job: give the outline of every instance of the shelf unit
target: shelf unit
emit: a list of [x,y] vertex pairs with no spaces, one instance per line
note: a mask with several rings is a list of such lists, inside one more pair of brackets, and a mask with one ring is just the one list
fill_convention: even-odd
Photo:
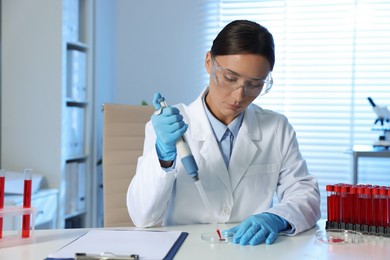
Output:
[[[21,170],[31,168],[36,172],[45,176],[47,188],[59,190],[57,228],[93,227],[93,213],[96,207],[92,194],[95,168],[93,154],[94,123],[93,114],[94,87],[92,70],[93,66],[93,24],[94,0],[70,0],[54,1],[50,0],[24,1],[3,1],[1,10],[2,24],[2,75],[1,118],[2,122],[1,141],[1,167],[7,170]],[[82,54],[84,64],[78,75],[84,82],[83,90],[76,95],[70,91],[71,68],[68,56],[69,52]],[[73,68],[73,72],[78,70]]]

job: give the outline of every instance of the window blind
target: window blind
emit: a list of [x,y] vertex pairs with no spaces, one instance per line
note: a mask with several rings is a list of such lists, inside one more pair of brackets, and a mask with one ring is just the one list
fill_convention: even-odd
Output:
[[[322,1],[298,0],[238,1],[224,0],[222,1],[203,1],[201,11],[206,20],[203,41],[209,45],[202,46],[202,53],[208,51],[215,36],[228,22],[237,19],[246,19],[255,21],[267,27],[274,37],[276,52],[276,61],[273,75],[275,83],[270,93],[257,99],[255,103],[262,107],[280,112],[286,115],[296,131],[302,154],[307,161],[310,172],[318,178],[321,194],[321,207],[322,217],[326,218],[326,198],[325,185],[330,184],[352,182],[352,155],[346,152],[354,145],[372,145],[382,132],[372,130],[376,116],[366,98],[371,96],[378,105],[390,106],[390,9],[390,2],[382,0],[330,0]],[[359,183],[365,183],[381,185],[390,185],[390,160],[382,159],[364,158],[359,160]],[[208,76],[203,74],[206,85]]]

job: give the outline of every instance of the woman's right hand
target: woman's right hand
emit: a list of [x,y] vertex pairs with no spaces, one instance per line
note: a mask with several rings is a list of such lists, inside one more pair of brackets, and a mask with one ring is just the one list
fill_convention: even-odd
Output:
[[161,161],[174,161],[176,157],[176,141],[187,131],[188,125],[183,121],[183,117],[180,113],[178,108],[169,106],[162,108],[161,107],[160,101],[162,97],[160,93],[154,93],[153,104],[156,110],[162,109],[161,113],[157,114],[153,114],[151,120],[157,136],[156,143],[156,148],[158,156]]

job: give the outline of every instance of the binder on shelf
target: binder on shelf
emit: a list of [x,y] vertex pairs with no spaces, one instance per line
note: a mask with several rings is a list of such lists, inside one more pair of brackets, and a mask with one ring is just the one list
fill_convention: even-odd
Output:
[[74,124],[73,126],[75,130],[75,154],[78,155],[83,155],[84,153],[85,127],[85,108],[81,107],[74,107],[74,114],[73,116]]
[[66,163],[66,197],[65,214],[68,215],[72,215],[72,214],[85,211],[86,207],[86,162],[81,162],[74,161]]
[[84,211],[86,208],[86,164],[85,162],[82,162],[78,163],[78,178],[77,203],[77,207],[78,211]]
[[71,210],[71,203],[70,205],[71,197],[71,163],[66,163],[65,168],[65,214],[70,214]]
[[86,53],[82,51],[73,49],[68,49],[67,52],[67,97],[72,100],[83,102],[87,101],[86,100],[86,75],[87,71],[86,66]]
[[77,212],[78,200],[78,162],[72,162],[72,164],[71,169],[72,167],[71,180],[72,191],[71,198],[71,214]]
[[64,119],[65,129],[64,138],[64,142],[65,156],[70,157],[79,156],[84,154],[84,149],[85,143],[84,139],[85,135],[85,107],[70,106],[66,106],[66,109]]
[[79,0],[69,0],[65,1],[62,1],[63,5],[63,32],[64,38],[68,41],[72,41],[77,42],[79,39]]
[[78,163],[76,162],[70,162],[66,163],[66,196],[65,215],[69,215],[77,211],[77,201],[78,179]]

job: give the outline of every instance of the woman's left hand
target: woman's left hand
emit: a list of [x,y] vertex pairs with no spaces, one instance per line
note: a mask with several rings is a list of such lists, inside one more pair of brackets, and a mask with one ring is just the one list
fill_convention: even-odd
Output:
[[284,219],[276,215],[267,212],[259,214],[250,216],[240,224],[224,232],[228,232],[235,233],[231,242],[242,245],[257,245],[262,243],[265,241],[266,244],[271,244],[277,239],[279,231],[285,230],[288,226],[288,222]]

